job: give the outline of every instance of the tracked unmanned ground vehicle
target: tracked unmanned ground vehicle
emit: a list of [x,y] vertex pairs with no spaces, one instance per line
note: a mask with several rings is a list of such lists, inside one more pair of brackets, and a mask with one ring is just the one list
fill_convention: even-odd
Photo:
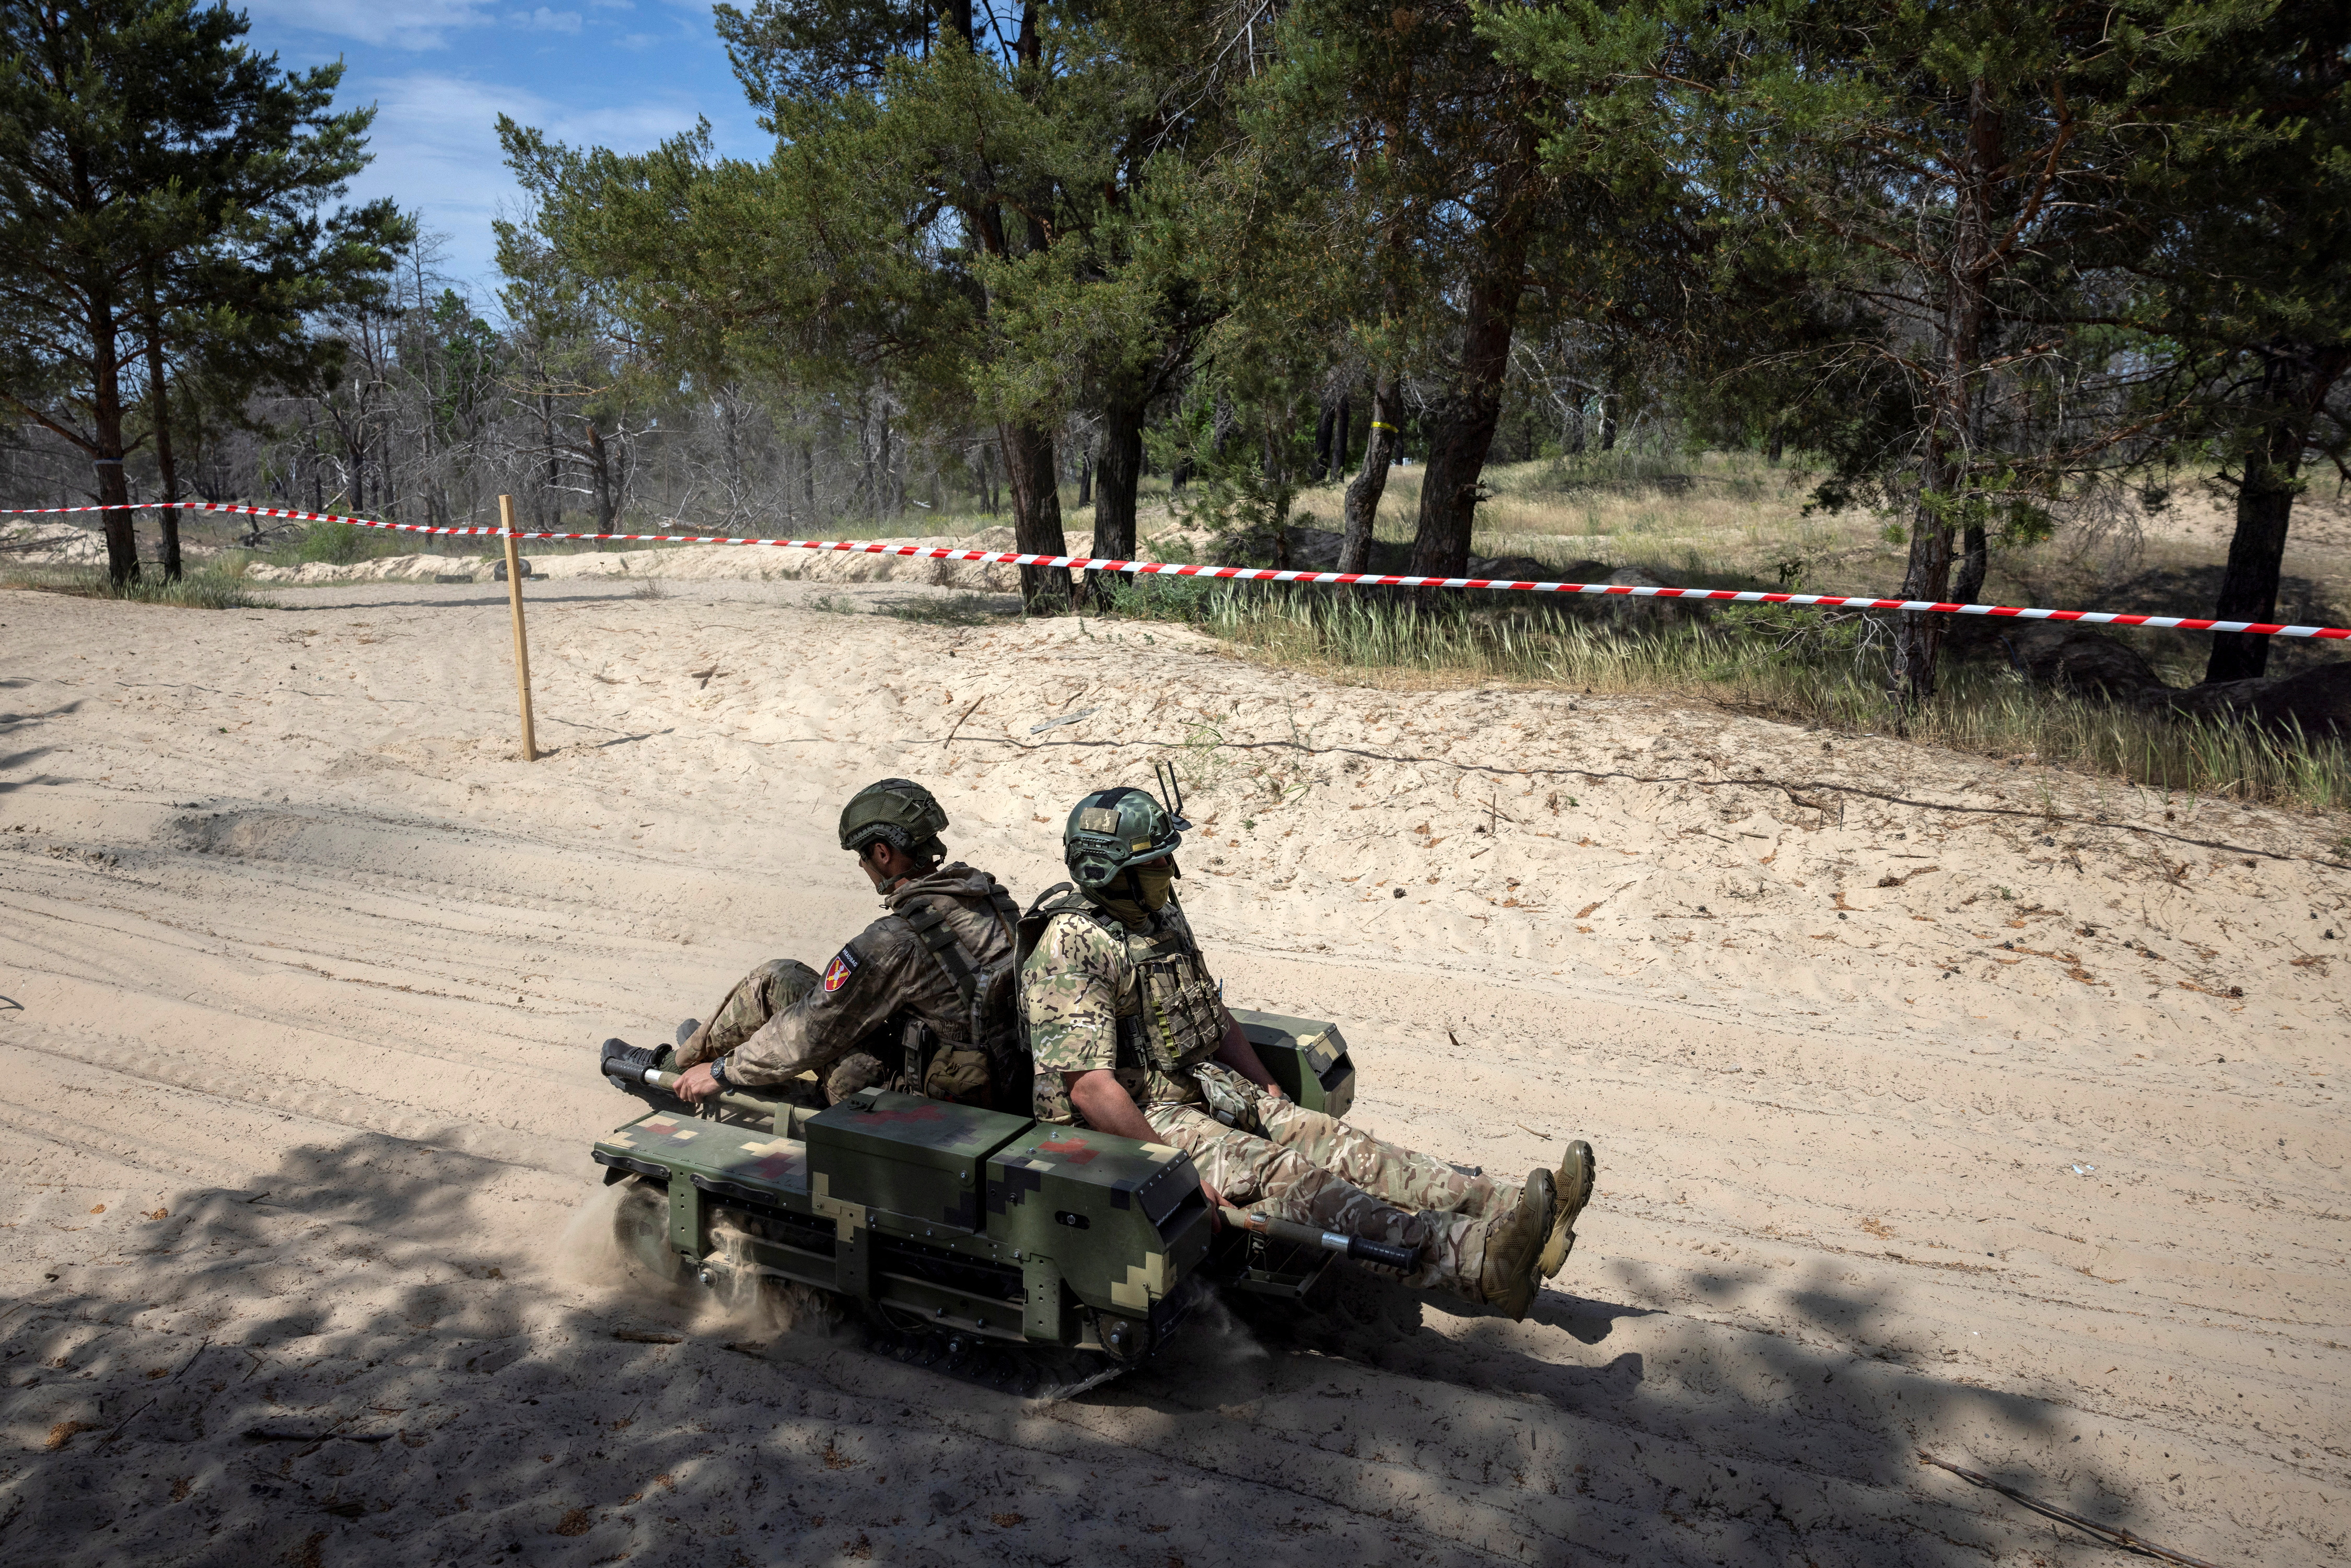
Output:
[[[1191,1305],[1210,1289],[1303,1301],[1342,1254],[1399,1270],[1412,1267],[1410,1251],[1231,1209],[1215,1225],[1189,1156],[1171,1147],[953,1103],[867,1089],[821,1111],[750,1090],[724,1092],[703,1115],[674,1096],[670,1053],[632,1049],[614,1040],[601,1054],[607,1079],[653,1108],[595,1144],[607,1184],[630,1183],[616,1220],[622,1247],[663,1278],[731,1294],[783,1281],[828,1293],[863,1316],[876,1349],[1024,1393],[1072,1385],[1139,1363],[1169,1340]],[[1283,1091],[1304,1106],[1341,1115],[1353,1100],[1353,1069],[1335,1026],[1235,1009],[1233,1015]]]

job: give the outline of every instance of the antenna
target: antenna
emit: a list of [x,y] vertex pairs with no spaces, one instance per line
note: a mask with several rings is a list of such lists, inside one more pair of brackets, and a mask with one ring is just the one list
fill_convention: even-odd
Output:
[[1164,804],[1178,831],[1187,831],[1193,826],[1182,817],[1183,796],[1175,768],[1169,762],[1155,761],[1155,772]]

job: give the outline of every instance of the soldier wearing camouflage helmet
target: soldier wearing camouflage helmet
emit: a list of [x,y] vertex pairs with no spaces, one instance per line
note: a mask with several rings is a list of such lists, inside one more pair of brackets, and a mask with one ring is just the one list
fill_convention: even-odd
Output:
[[1019,1052],[1013,1014],[1017,905],[989,873],[946,859],[946,814],[928,790],[910,780],[890,778],[861,789],[841,811],[839,838],[883,897],[885,912],[818,971],[793,960],[772,960],[751,972],[678,1048],[679,1094],[696,1104],[728,1087],[782,1084],[812,1071],[828,1103],[876,1083],[966,1103],[1026,1103],[1028,1070]]
[[1589,1147],[1578,1142],[1558,1174],[1537,1168],[1520,1186],[1468,1176],[1444,1161],[1379,1141],[1339,1120],[1299,1106],[1283,1094],[1224,1005],[1175,894],[1183,819],[1141,789],[1113,788],[1091,793],[1074,808],[1064,831],[1065,860],[1074,881],[1041,897],[1021,922],[1020,1022],[1035,1071],[1034,1114],[1042,1121],[1085,1125],[1182,1149],[1193,1158],[1211,1203],[1265,1207],[1277,1217],[1417,1249],[1422,1266],[1409,1280],[1524,1317],[1543,1278],[1562,1264],[1593,1176]]

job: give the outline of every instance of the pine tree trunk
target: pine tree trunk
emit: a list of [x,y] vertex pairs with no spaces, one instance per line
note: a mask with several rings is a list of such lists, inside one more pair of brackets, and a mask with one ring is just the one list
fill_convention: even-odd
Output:
[[[584,421],[589,450],[596,518],[593,531],[601,534],[614,531],[616,510],[608,450],[594,420]],[[605,542],[600,538],[592,542],[594,549],[600,553],[605,549]]]
[[[1066,554],[1066,542],[1061,512],[1051,433],[1033,424],[1009,423],[998,427],[1013,510],[1016,549],[1022,553],[1055,555]],[[1066,611],[1070,600],[1066,569],[1026,565],[1020,569],[1024,609],[1034,614],[1058,614]]]
[[[1897,612],[1894,630],[1893,696],[1897,702],[1916,703],[1932,696],[1936,689],[1938,664],[1947,628],[1944,615],[1933,612]],[[1922,503],[1915,509],[1908,564],[1898,596],[1906,600],[1945,601],[1949,591],[1954,558],[1952,527]],[[1948,463],[1930,439],[1930,449],[1922,474],[1922,487],[1944,494],[1952,476]]]
[[139,579],[134,517],[128,507],[127,476],[124,468],[123,415],[115,318],[110,300],[96,298],[91,313],[93,383],[92,432],[98,450],[91,455],[99,506],[110,508],[100,514],[108,549],[110,581],[124,585]]
[[1398,443],[1397,421],[1401,411],[1400,384],[1393,375],[1375,374],[1372,386],[1370,421],[1363,468],[1345,491],[1343,534],[1337,569],[1341,572],[1359,573],[1367,570],[1377,511]]
[[547,467],[546,487],[547,502],[551,517],[547,532],[560,532],[562,528],[562,507],[559,487],[560,477],[559,463],[553,427],[552,402],[551,394],[543,392],[540,396]]
[[1337,400],[1334,414],[1332,447],[1329,465],[1321,477],[1335,483],[1345,472],[1351,436],[1350,425],[1351,400],[1349,394],[1343,393]]
[[[1138,398],[1114,398],[1105,403],[1097,450],[1093,496],[1094,532],[1090,553],[1101,559],[1134,559],[1137,548],[1137,496],[1143,466],[1144,403]],[[1089,582],[1090,598],[1098,592],[1098,585]]]
[[172,440],[167,383],[160,326],[152,312],[146,324],[148,336],[146,347],[155,446],[165,506],[158,512],[162,570],[167,581],[181,580],[183,574],[179,511],[169,504],[180,498]]
[[108,549],[110,581],[120,586],[139,580],[134,516],[128,507],[127,479],[120,453],[122,447],[119,411],[110,430],[103,417],[95,423],[101,454],[110,450],[117,455],[110,461],[104,455],[93,460],[99,505],[108,508],[102,515],[104,533]]
[[[1947,603],[1952,593],[1957,509],[1966,503],[1991,268],[1991,198],[2002,157],[2000,113],[1986,82],[1978,79],[1971,88],[1968,148],[1955,197],[1956,222],[1945,268],[1938,384],[1930,390],[1931,409],[1920,476],[1921,498],[1914,516],[1910,557],[1900,597]],[[1893,665],[1895,700],[1908,706],[1923,702],[1937,692],[1940,653],[1949,627],[1947,613],[1921,612],[1897,614]],[[1969,546],[1973,552],[1984,549],[1980,521],[1970,525]],[[1980,590],[1982,568],[1976,567],[1975,589]]]
[[1988,571],[1988,542],[1985,527],[1980,521],[1971,521],[1965,526],[1958,573],[1951,590],[1953,601],[1963,603],[1979,602]]
[[1473,537],[1480,475],[1497,429],[1501,388],[1498,378],[1489,385],[1473,385],[1438,402],[1429,420],[1429,444],[1422,477],[1418,523],[1408,571],[1416,575],[1447,577],[1464,575]]
[[[2248,455],[2236,498],[2234,531],[2213,618],[2262,623],[2273,620],[2293,504],[2297,489],[2289,469],[2268,461],[2265,450]],[[2265,674],[2273,637],[2241,632],[2214,632],[2204,679],[2208,683],[2253,678]],[[2259,445],[2267,449],[2272,444],[2265,438]]]
[[1480,476],[1498,426],[1516,315],[1523,289],[1529,224],[1523,214],[1515,214],[1495,226],[1489,258],[1470,285],[1458,383],[1437,404],[1430,422],[1429,447],[1422,482],[1418,524],[1409,570],[1415,575],[1458,576],[1464,574],[1472,538]]
[[[2338,346],[2314,351],[2304,345],[2274,343],[2265,348],[2261,395],[2272,421],[2247,446],[2236,498],[2234,531],[2214,612],[2215,619],[2260,622],[2273,622],[2294,503],[2300,491],[2299,468],[2314,413],[2351,365],[2351,348]],[[2215,632],[2204,677],[2208,683],[2257,677],[2265,674],[2273,637],[2260,634]]]

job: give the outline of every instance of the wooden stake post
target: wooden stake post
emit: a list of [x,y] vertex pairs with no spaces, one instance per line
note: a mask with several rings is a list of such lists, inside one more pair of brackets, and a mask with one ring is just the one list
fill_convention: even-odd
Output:
[[513,499],[509,494],[498,497],[512,622],[515,664],[520,711],[523,754],[526,761],[537,761],[528,660],[521,587],[522,572],[515,526]]

